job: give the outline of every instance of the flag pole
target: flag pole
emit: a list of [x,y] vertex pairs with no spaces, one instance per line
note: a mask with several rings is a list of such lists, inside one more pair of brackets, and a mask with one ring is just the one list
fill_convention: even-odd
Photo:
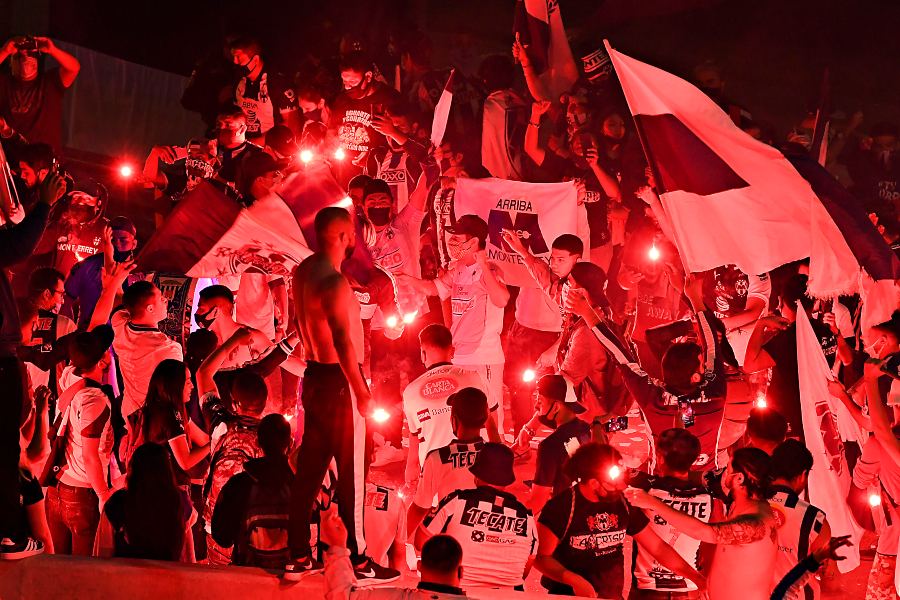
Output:
[[830,87],[830,74],[827,66],[823,73],[823,78],[821,83],[819,104],[817,108],[812,140],[810,150],[810,156],[825,167],[824,161],[820,161],[820,157],[823,147],[827,149],[826,128],[829,121]]
[[[666,192],[665,185],[646,139],[642,125],[635,117],[629,104],[629,113],[632,117],[636,133],[655,182],[656,191],[658,198],[661,194]],[[691,273],[689,268],[685,261],[684,254],[677,239],[677,232],[675,228],[671,227],[673,235],[676,239],[671,240],[678,251],[679,258],[686,274]],[[622,81],[618,74],[616,60],[613,59],[612,53],[613,49],[607,39],[603,39],[603,43],[621,87]],[[659,207],[662,211],[666,219],[671,222],[659,197]],[[627,105],[627,94],[625,95]]]

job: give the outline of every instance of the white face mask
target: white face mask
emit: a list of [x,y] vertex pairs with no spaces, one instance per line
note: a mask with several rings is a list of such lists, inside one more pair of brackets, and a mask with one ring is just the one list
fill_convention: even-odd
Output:
[[887,342],[886,338],[883,336],[874,341],[871,345],[865,347],[864,350],[867,355],[872,358],[881,358],[881,354]]

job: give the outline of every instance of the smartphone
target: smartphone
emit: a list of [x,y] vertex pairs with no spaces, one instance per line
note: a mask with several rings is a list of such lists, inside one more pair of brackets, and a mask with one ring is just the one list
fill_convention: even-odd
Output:
[[694,419],[694,413],[690,400],[682,399],[678,401],[680,417],[685,428],[693,426],[695,422]]
[[384,108],[383,104],[379,103],[374,103],[370,105],[370,113],[373,117],[378,116],[384,116]]
[[30,53],[37,52],[38,47],[36,39],[30,36],[28,36],[23,40],[15,44],[17,49],[21,52],[26,53]]
[[593,147],[593,140],[591,135],[587,133],[582,133],[579,137],[582,147],[582,153],[586,154],[587,150]]
[[607,433],[626,430],[628,427],[628,416],[618,416],[608,421],[604,424],[604,428]]
[[886,374],[891,376],[892,378],[900,380],[900,351],[886,357],[882,363],[881,370]]

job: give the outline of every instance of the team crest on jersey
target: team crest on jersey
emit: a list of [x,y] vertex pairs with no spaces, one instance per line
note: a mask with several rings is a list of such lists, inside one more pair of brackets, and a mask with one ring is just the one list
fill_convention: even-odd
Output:
[[612,529],[617,529],[619,526],[618,514],[602,513],[587,517],[587,523],[590,530],[603,532]]
[[740,278],[735,281],[735,289],[738,296],[743,297],[747,295],[748,291],[749,283],[746,278]]

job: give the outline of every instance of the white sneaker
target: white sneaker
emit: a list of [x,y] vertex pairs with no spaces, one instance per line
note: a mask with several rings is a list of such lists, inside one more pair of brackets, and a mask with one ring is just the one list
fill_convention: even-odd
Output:
[[403,450],[393,447],[390,443],[386,443],[375,450],[375,457],[371,465],[373,467],[381,467],[386,465],[404,460],[406,458],[406,454]]
[[27,537],[19,542],[15,542],[9,538],[3,538],[0,542],[0,560],[16,560],[40,554],[44,552],[44,543],[31,537]]

